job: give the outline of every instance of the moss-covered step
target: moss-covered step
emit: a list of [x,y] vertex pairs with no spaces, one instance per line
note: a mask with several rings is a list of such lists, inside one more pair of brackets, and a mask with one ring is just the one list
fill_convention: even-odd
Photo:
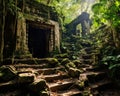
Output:
[[47,75],[57,73],[58,70],[63,70],[63,67],[57,67],[53,68],[48,68],[38,69],[35,71],[39,74]]
[[68,74],[64,73],[56,73],[58,74],[45,75],[38,76],[37,78],[42,78],[46,80],[48,82],[56,82],[58,80],[62,80],[68,78],[69,78]]
[[77,80],[73,79],[69,79],[71,78],[67,79],[59,80],[58,81],[50,83],[48,85],[51,91],[54,92],[59,91],[66,90],[74,86],[75,85],[75,81]]
[[80,61],[84,64],[90,64],[94,63],[94,59],[80,59]]
[[[31,68],[38,69],[42,68],[47,67],[47,64],[43,63],[44,64],[13,64],[13,65],[16,69],[25,68]],[[10,66],[9,64],[8,66]]]

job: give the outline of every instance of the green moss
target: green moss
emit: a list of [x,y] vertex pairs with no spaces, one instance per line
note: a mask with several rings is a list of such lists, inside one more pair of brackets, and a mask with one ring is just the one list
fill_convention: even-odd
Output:
[[80,81],[80,83],[79,81],[77,85],[80,90],[84,88],[85,86],[84,82],[82,81]]
[[59,63],[59,61],[55,58],[46,58],[46,62],[47,62],[49,67],[56,67]]
[[67,58],[66,58],[62,60],[61,63],[63,65],[64,65],[70,62],[71,61]]
[[67,53],[63,53],[65,54],[60,54],[54,56],[57,58],[68,58],[69,57]]
[[74,60],[72,61],[76,66],[77,68],[81,63],[81,61],[79,60]]
[[76,68],[76,65],[72,62],[70,62],[66,64],[66,67],[69,68],[69,67]]
[[79,77],[80,73],[80,71],[78,69],[70,67],[68,70],[68,74],[72,77]]

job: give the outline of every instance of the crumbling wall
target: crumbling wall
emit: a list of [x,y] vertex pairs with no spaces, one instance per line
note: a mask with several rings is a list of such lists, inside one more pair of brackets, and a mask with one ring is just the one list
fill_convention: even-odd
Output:
[[35,14],[34,15],[41,17],[45,19],[56,21],[58,22],[58,15],[54,7],[44,5],[44,4],[33,1],[35,0],[28,1],[30,0],[26,0],[24,11],[26,13],[31,15]]
[[[51,30],[53,30],[53,32],[51,32],[51,39],[49,41],[51,45],[48,45],[52,48],[49,48],[49,51],[53,51],[57,46],[58,50],[60,47],[60,37],[58,18],[56,11],[55,12],[54,8],[50,7],[40,3],[36,2],[34,1],[36,0],[25,0],[23,5],[23,0],[21,0],[18,2],[18,6],[21,10],[20,9],[18,13],[17,11],[17,21],[15,27],[16,25],[16,30],[15,35],[12,30],[10,34],[12,35],[14,34],[14,36],[11,40],[11,38],[6,38],[6,41],[11,41],[15,44],[14,45],[10,44],[4,46],[7,46],[15,48],[15,49],[11,51],[12,50],[7,50],[7,53],[12,53],[14,52],[14,57],[20,58],[31,57],[31,55],[28,48],[27,39],[28,41],[27,34],[28,36],[27,31],[27,21],[31,21],[38,24],[38,25],[43,26],[50,27]],[[6,32],[9,31],[9,27],[8,29],[6,25]],[[8,56],[4,57],[7,58],[12,57],[13,56],[10,56],[11,54],[9,56],[9,57]],[[7,24],[8,25],[13,25],[11,24],[8,21]],[[7,35],[8,37],[9,35],[9,33],[8,32]],[[6,52],[6,49],[3,50]],[[14,17],[12,16],[11,16],[12,18]]]
[[84,36],[88,33],[90,32],[91,21],[89,17],[89,14],[85,12],[84,12],[81,14],[67,25],[66,26],[67,31],[69,35],[72,34],[76,35],[77,29],[76,31],[76,26],[79,24],[81,24],[82,28],[82,33],[81,31],[82,35],[83,36]]
[[[36,1],[31,1],[31,2],[27,0],[26,1],[24,7],[24,8],[23,12],[19,12],[19,14],[17,26],[17,36],[16,51],[16,55],[24,56],[28,56],[28,55],[31,56],[29,53],[28,48],[28,43],[27,38],[28,40],[27,35],[28,35],[26,26],[28,22],[29,23],[32,23],[39,28],[44,28],[48,29],[49,28],[51,30],[50,35],[51,35],[49,41],[49,52],[53,52],[51,51],[58,49],[56,50],[60,50],[60,37],[59,26],[57,13],[55,12],[54,8],[44,5],[40,3],[34,2]],[[25,55],[26,53],[27,55]],[[18,57],[20,56],[16,56]]]

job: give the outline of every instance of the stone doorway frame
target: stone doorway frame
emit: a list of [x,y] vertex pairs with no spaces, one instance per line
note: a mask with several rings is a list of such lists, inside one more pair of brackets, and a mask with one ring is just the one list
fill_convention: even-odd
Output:
[[36,26],[45,27],[43,28],[47,27],[51,29],[51,31],[49,43],[49,52],[51,52],[57,49],[58,50],[60,51],[60,36],[59,27],[59,23],[55,21],[51,20],[47,20],[43,18],[36,16],[32,15],[34,16],[28,14],[24,14],[24,15],[21,13],[19,13],[19,16],[17,22],[17,33],[16,37],[17,36],[16,40],[16,44],[15,57],[19,57],[21,56],[26,57],[26,55],[30,54],[28,47],[28,37],[27,26],[27,22],[30,22],[36,24]]

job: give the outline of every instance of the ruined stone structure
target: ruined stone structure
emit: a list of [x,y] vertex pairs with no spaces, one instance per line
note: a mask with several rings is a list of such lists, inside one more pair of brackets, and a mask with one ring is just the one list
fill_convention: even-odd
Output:
[[81,12],[83,13],[80,15],[68,24],[66,27],[69,33],[69,34],[73,34],[76,35],[79,31],[80,33],[80,30],[77,30],[77,27],[76,29],[77,25],[81,24],[81,34],[83,36],[87,35],[90,31],[91,21],[89,17],[89,14],[85,12]]
[[[56,49],[59,50],[60,46],[60,37],[59,26],[57,14],[54,9],[54,8],[44,5],[34,1],[35,0],[28,1],[30,0],[25,0],[24,4],[23,5],[23,1],[21,0],[21,3],[19,0],[19,7],[22,9],[18,13],[16,25],[16,33],[15,38],[16,38],[14,42],[16,42],[15,47],[16,45],[14,52],[14,56],[18,58],[21,58],[28,57],[32,56],[36,58],[43,58],[49,56],[49,53]],[[6,39],[6,41],[9,41],[10,38]],[[8,51],[7,47],[5,50],[7,50]],[[10,46],[9,43],[8,46]],[[8,28],[7,30],[9,30]]]

